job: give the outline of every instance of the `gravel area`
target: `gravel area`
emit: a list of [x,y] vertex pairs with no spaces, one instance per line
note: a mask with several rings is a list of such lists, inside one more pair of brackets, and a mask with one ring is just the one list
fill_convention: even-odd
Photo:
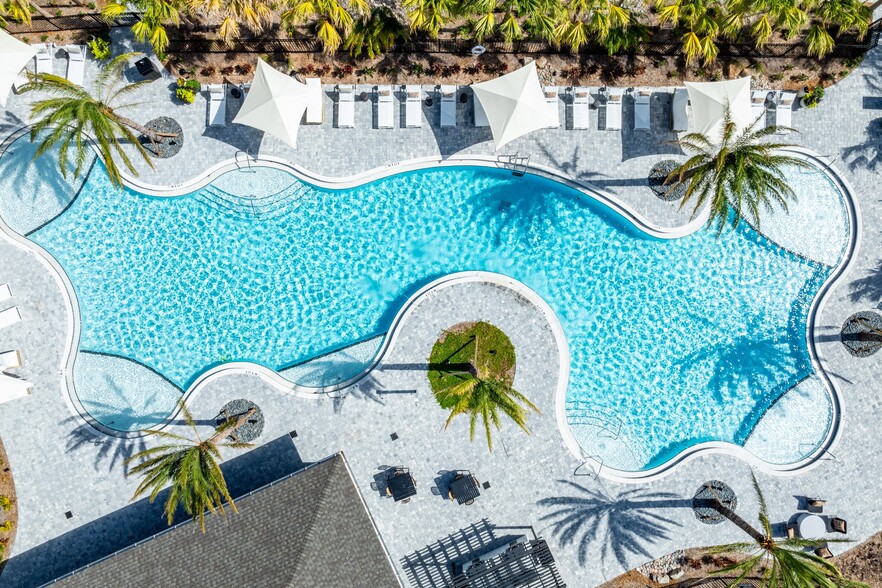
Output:
[[237,399],[226,403],[221,410],[215,419],[216,425],[219,426],[232,419],[237,419],[253,408],[255,409],[254,414],[240,427],[232,434],[227,436],[227,440],[243,443],[250,443],[256,440],[260,436],[263,431],[265,422],[263,413],[260,408],[254,403],[245,399]]
[[861,311],[854,314],[847,319],[843,325],[841,332],[841,339],[843,344],[851,355],[857,357],[867,357],[877,352],[882,346],[882,340],[876,341],[863,341],[858,338],[861,333],[866,333],[871,329],[877,330],[877,332],[882,333],[882,315],[876,312],[870,311]]
[[657,197],[664,201],[669,202],[677,201],[685,197],[686,189],[685,183],[674,186],[670,185],[665,185],[665,180],[679,165],[678,161],[669,159],[661,161],[653,166],[649,172],[648,183],[650,187]]
[[140,137],[142,145],[155,157],[165,159],[170,158],[179,153],[184,143],[184,132],[180,124],[175,120],[169,117],[159,117],[145,124],[145,127],[158,133],[176,136],[162,136],[160,142],[155,142],[146,137]]
[[706,524],[717,524],[727,520],[715,509],[708,506],[703,506],[706,502],[717,498],[726,506],[734,510],[737,508],[737,498],[734,491],[729,486],[722,482],[717,480],[713,480],[704,483],[698,490],[693,498],[693,510],[698,520]]

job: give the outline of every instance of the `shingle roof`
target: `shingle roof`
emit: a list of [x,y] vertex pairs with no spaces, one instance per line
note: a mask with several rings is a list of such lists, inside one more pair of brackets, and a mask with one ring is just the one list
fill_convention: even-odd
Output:
[[206,516],[204,536],[196,523],[186,522],[63,578],[53,585],[68,588],[111,586],[118,588],[153,588],[157,586],[250,586],[294,588],[362,586],[399,588],[400,584],[341,454],[336,455],[236,500],[239,515]]

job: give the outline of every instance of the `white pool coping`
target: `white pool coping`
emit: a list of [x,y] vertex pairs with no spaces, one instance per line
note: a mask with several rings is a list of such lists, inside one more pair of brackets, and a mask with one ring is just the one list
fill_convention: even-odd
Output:
[[[226,375],[241,374],[257,376],[278,389],[303,398],[317,398],[353,385],[368,375],[379,363],[397,339],[399,328],[421,301],[439,289],[467,282],[484,282],[509,288],[528,299],[546,318],[555,338],[561,360],[555,405],[558,428],[568,449],[586,466],[606,480],[628,483],[646,483],[666,477],[680,466],[702,455],[716,453],[734,456],[764,472],[779,475],[796,475],[812,469],[839,442],[843,395],[825,371],[817,355],[815,323],[835,284],[853,265],[857,253],[861,224],[852,188],[846,179],[819,154],[798,146],[781,150],[809,162],[828,177],[842,193],[851,227],[848,246],[841,260],[817,293],[809,310],[806,332],[810,357],[815,371],[826,385],[832,404],[831,423],[825,438],[815,451],[798,462],[782,465],[768,463],[737,444],[719,441],[699,443],[689,447],[655,468],[633,472],[611,468],[589,454],[580,446],[566,420],[565,402],[569,381],[570,354],[565,335],[556,314],[541,297],[521,282],[499,274],[477,271],[450,274],[428,284],[412,295],[397,313],[375,357],[365,369],[351,378],[323,388],[309,388],[297,385],[270,368],[249,362],[226,363],[204,372],[183,392],[184,403],[190,403],[209,382]],[[346,189],[405,172],[437,167],[470,166],[510,169],[496,157],[477,155],[455,155],[450,157],[430,156],[391,164],[346,177],[329,177],[314,173],[289,160],[273,156],[243,159],[234,158],[218,163],[190,181],[169,186],[161,186],[142,182],[126,173],[122,174],[124,185],[150,196],[173,197],[193,193],[224,173],[253,166],[271,167],[286,171],[303,181],[323,188]],[[80,335],[80,312],[73,285],[59,263],[44,249],[14,231],[0,218],[0,233],[12,243],[38,258],[52,273],[61,286],[70,318],[65,349],[66,360],[60,372],[65,399],[71,411],[97,430],[118,437],[141,437],[144,431],[124,432],[108,428],[90,416],[77,397],[73,371]],[[603,204],[646,234],[661,239],[681,238],[701,229],[708,220],[708,208],[680,227],[664,227],[653,223],[615,195],[547,166],[529,163],[526,172],[562,183]],[[0,157],[13,141],[27,131],[27,127],[21,127],[7,136],[0,145]],[[176,409],[158,428],[167,427],[179,413]]]

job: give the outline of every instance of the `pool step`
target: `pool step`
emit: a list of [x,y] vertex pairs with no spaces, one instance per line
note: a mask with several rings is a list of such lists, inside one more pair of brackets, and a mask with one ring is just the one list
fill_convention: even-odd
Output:
[[622,426],[622,422],[610,409],[598,406],[589,402],[579,401],[566,401],[566,414],[567,422],[573,425],[584,425],[594,427],[599,429],[598,436],[614,439],[618,438],[621,432]]
[[220,189],[212,185],[207,186],[198,192],[196,197],[199,201],[216,210],[244,219],[269,219],[280,218],[288,215],[316,194],[315,190],[307,184],[296,182],[284,190],[265,196],[255,197],[235,195]]

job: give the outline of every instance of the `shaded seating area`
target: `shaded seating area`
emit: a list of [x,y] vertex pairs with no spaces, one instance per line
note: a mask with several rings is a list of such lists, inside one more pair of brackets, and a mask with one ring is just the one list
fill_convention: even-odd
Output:
[[416,483],[408,468],[397,467],[387,480],[386,492],[388,496],[392,497],[395,502],[409,502],[411,497],[417,495]]
[[479,483],[477,479],[467,470],[462,471],[457,471],[455,476],[449,487],[448,496],[450,500],[455,500],[460,504],[472,505],[476,497],[480,496]]
[[454,572],[450,587],[457,588],[564,588],[566,585],[558,572],[554,558],[545,540],[540,537],[529,541],[526,536],[522,536],[494,550],[467,561],[460,565],[454,565]]

